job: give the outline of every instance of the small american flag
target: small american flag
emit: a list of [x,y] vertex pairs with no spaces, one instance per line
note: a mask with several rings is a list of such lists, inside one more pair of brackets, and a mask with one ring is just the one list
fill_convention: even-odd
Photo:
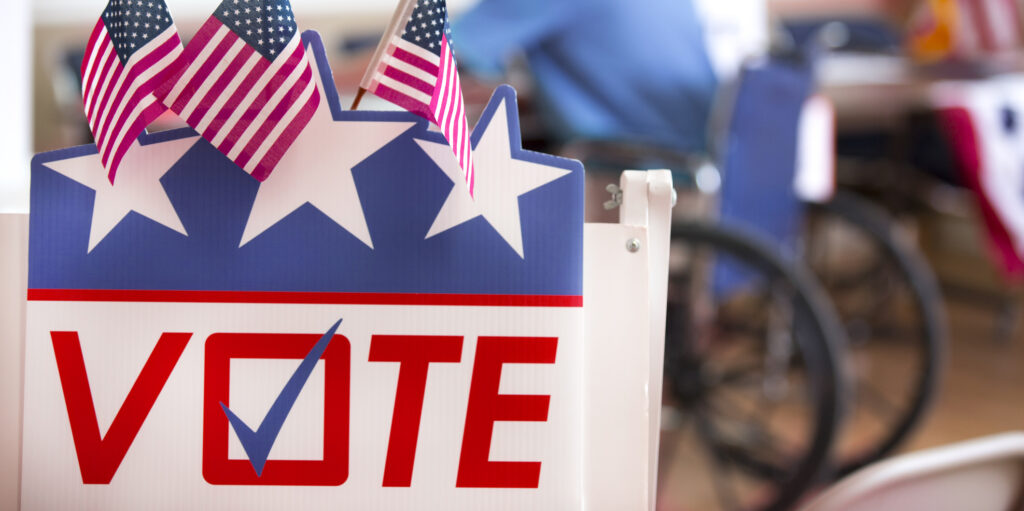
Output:
[[108,172],[108,179],[113,182],[122,158],[145,127],[167,110],[156,91],[170,77],[183,50],[179,35],[163,0],[111,0],[92,31],[81,67],[84,110],[103,163]]
[[438,125],[451,146],[463,172],[471,195],[474,188],[475,179],[471,147],[462,91],[454,57],[450,44],[450,31],[445,0],[402,0],[391,28],[382,41],[376,57],[369,67],[361,85],[365,89]]
[[257,180],[263,181],[308,123],[319,104],[320,99],[290,5],[287,0],[224,0],[186,47],[180,72],[165,86],[167,104],[207,140]]

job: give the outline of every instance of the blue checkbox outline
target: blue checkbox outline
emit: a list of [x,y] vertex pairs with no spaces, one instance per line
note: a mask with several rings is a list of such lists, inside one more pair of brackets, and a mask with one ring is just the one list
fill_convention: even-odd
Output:
[[245,451],[256,474],[260,477],[270,452],[289,413],[317,363],[328,347],[342,321],[340,318],[316,343],[302,361],[277,397],[258,428],[254,431],[222,402],[220,404]]

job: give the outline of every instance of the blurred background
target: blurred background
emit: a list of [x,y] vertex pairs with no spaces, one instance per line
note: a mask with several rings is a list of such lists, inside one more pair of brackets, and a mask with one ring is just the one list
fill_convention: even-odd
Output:
[[[519,90],[525,145],[582,159],[588,170],[589,219],[613,220],[614,190],[605,188],[622,169],[670,168],[679,190],[670,294],[659,509],[793,509],[836,479],[884,457],[1024,427],[1024,331],[1021,323],[1024,262],[1024,51],[1024,5],[1015,0],[448,0],[471,126],[497,83],[510,82]],[[7,0],[0,35],[14,54],[0,86],[7,121],[0,130],[0,150],[10,156],[0,174],[0,211],[27,211],[28,155],[92,141],[81,108],[79,69],[84,45],[105,1]],[[343,105],[349,105],[366,64],[397,3],[393,0],[292,0],[300,29],[319,30],[327,47]],[[207,0],[167,0],[186,42],[215,6]],[[370,97],[362,109],[398,108]]]

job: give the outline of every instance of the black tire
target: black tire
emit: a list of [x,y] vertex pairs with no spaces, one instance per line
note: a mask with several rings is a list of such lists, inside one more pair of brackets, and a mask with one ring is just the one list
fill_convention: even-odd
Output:
[[[695,328],[692,309],[700,309],[685,298],[691,282],[682,279],[688,274],[670,271],[670,289],[666,339],[665,396],[684,417],[694,417],[698,431],[696,443],[708,444],[713,470],[743,471],[744,477],[755,477],[762,486],[753,502],[739,503],[718,495],[716,499],[722,509],[784,510],[790,508],[820,477],[829,460],[831,446],[838,429],[844,392],[837,356],[844,347],[844,331],[826,296],[808,270],[785,260],[772,247],[747,233],[730,228],[693,223],[674,223],[672,227],[673,258],[687,246],[713,252],[717,260],[738,262],[767,279],[769,290],[785,289],[784,303],[791,303],[792,323],[790,344],[798,354],[797,370],[802,372],[804,388],[797,399],[806,399],[808,432],[797,452],[792,450],[780,451],[726,441],[726,436],[707,435],[707,425],[700,415],[718,413],[716,408],[695,395],[705,391],[709,395],[719,391],[713,385],[728,385],[726,378],[711,378],[719,383],[694,383],[694,378],[707,379],[708,374],[697,367],[716,361],[703,359],[695,347],[700,328]],[[674,479],[665,475],[668,457],[663,454],[658,488],[689,484],[684,478]],[[663,429],[663,452],[681,437]],[[758,421],[761,416],[746,413],[747,422]],[[766,415],[761,428],[772,429]],[[785,456],[766,456],[770,452],[786,452]],[[767,309],[755,303],[755,310]],[[704,504],[688,508],[708,508]],[[707,387],[698,393],[692,389]],[[715,487],[713,494],[722,493]],[[778,295],[772,291],[770,299]]]
[[[881,435],[868,447],[851,454],[843,454],[832,462],[832,476],[839,478],[894,451],[921,422],[935,396],[944,364],[947,340],[946,318],[941,293],[934,274],[927,262],[886,212],[873,204],[850,193],[838,192],[832,200],[825,204],[810,204],[810,220],[819,222],[823,218],[841,222],[870,242],[878,257],[891,267],[891,273],[905,290],[906,299],[911,301],[916,314],[917,329],[900,342],[910,343],[918,369],[907,389],[884,388],[890,397],[902,391],[908,396],[891,422],[888,431]],[[835,295],[836,287],[829,285],[829,278],[819,273],[819,279],[833,297],[845,326],[850,330],[857,318],[851,317]],[[860,336],[849,330],[848,336],[851,340],[851,352],[865,348],[854,338]],[[851,411],[864,404],[863,396],[855,395],[848,401]],[[842,434],[859,434],[848,427]],[[814,239],[805,239],[805,244],[814,243]],[[821,270],[809,261],[812,270]],[[854,373],[851,378],[866,377]]]

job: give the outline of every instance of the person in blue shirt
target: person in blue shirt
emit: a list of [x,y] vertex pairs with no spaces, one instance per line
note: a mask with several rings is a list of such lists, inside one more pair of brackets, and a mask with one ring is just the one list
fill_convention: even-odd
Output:
[[534,99],[548,125],[550,135],[562,140],[599,139],[654,144],[685,152],[705,152],[708,119],[717,83],[705,46],[700,20],[690,0],[484,0],[455,21],[453,46],[460,70],[488,78],[501,78],[511,57],[522,54],[535,84]]

